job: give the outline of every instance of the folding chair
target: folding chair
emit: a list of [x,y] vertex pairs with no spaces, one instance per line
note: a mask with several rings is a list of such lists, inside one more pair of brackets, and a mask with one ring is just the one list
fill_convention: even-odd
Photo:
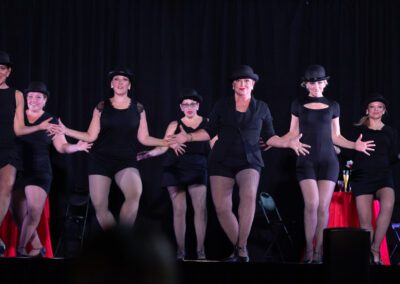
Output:
[[392,223],[391,226],[395,234],[396,238],[396,243],[392,250],[390,254],[390,260],[392,260],[392,258],[395,254],[398,249],[399,251],[400,245],[400,232],[399,234],[400,228],[400,223]]
[[291,248],[293,248],[293,241],[283,220],[281,216],[274,200],[271,195],[265,192],[261,192],[259,195],[258,202],[261,208],[266,221],[267,227],[272,234],[272,237],[264,253],[264,258],[270,258],[274,259],[274,257],[271,253],[274,248],[278,251],[279,255],[281,261],[285,261],[285,257],[280,243],[281,235],[285,236],[289,242]]
[[61,256],[61,247],[64,251],[62,256],[75,256],[79,251],[82,248],[85,237],[90,205],[89,191],[85,188],[77,188],[72,192],[70,193],[67,204],[66,211],[64,217],[64,222],[61,234],[59,239],[57,245],[55,252],[55,256]]

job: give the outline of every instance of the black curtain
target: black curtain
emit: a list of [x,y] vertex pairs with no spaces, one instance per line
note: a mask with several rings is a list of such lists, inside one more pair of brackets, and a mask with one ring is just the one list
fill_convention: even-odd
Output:
[[[284,134],[289,126],[291,101],[305,92],[300,86],[300,78],[307,65],[316,63],[324,65],[331,78],[325,95],[340,102],[342,132],[346,134],[363,113],[362,102],[370,92],[380,92],[391,102],[386,122],[398,129],[400,125],[400,98],[400,63],[399,59],[400,41],[400,3],[395,0],[207,0],[198,1],[170,0],[0,0],[0,49],[8,52],[15,64],[9,84],[23,90],[31,80],[44,80],[52,93],[47,107],[48,111],[59,116],[67,126],[81,130],[87,129],[95,104],[110,95],[106,73],[115,66],[128,66],[134,71],[133,96],[145,106],[151,135],[161,137],[170,121],[181,116],[176,101],[181,89],[192,86],[205,98],[200,111],[206,116],[218,97],[233,94],[227,78],[235,65],[250,64],[261,77],[253,94],[268,103],[272,112],[277,133]],[[301,228],[302,198],[295,180],[294,171],[295,155],[288,150],[273,149],[264,154],[266,164],[259,189],[273,193],[286,219],[297,221]],[[158,187],[162,158],[141,162],[141,172],[145,187],[139,215],[159,219],[166,218],[163,212],[170,210],[167,194]],[[55,155],[54,164],[55,168],[54,191],[59,194],[77,186],[87,186],[85,154],[75,154],[71,156]],[[217,221],[210,219],[210,226],[218,227]],[[396,177],[400,173],[396,167]]]

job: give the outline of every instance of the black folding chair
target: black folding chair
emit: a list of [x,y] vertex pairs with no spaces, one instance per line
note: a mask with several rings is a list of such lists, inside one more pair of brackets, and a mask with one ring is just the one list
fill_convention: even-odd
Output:
[[285,261],[285,255],[283,252],[280,242],[282,240],[281,236],[285,236],[289,242],[290,248],[293,248],[293,241],[285,224],[281,216],[274,200],[271,195],[265,192],[261,192],[259,195],[258,202],[261,208],[266,221],[267,228],[271,233],[272,237],[263,255],[266,260],[268,258],[274,260],[276,256],[272,252],[275,248],[278,252],[280,261]]

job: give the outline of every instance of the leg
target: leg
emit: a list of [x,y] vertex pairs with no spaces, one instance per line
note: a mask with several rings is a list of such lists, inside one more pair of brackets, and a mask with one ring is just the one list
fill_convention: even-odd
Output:
[[137,213],[139,206],[139,201],[141,196],[142,190],[142,184],[140,176],[138,170],[134,168],[127,168],[118,172],[115,176],[115,180],[117,184],[120,188],[124,196],[125,200],[121,208],[120,213],[120,223],[125,225],[132,226],[136,219]]
[[373,252],[381,252],[380,251],[380,247],[383,240],[385,236],[390,223],[394,206],[395,200],[394,189],[386,187],[377,191],[377,196],[380,201],[380,209],[376,223],[376,228],[372,244],[371,249],[374,255],[374,262],[376,263],[380,261],[380,255]]
[[239,216],[239,223],[238,250],[238,256],[248,257],[248,253],[246,248],[248,239],[254,218],[256,203],[256,198],[260,175],[258,171],[254,169],[245,169],[237,173],[236,178],[239,189],[239,196],[240,198],[238,214]]
[[323,232],[327,226],[329,221],[329,208],[333,193],[334,192],[335,184],[333,181],[325,180],[319,180],[318,185],[319,201],[317,213],[317,223],[316,230],[315,247],[316,261],[318,262],[322,261]]
[[197,255],[198,259],[205,259],[204,243],[206,231],[207,223],[207,212],[206,201],[207,189],[205,185],[191,185],[188,190],[191,197],[192,202],[194,210],[194,224],[196,233],[197,245]]
[[304,225],[306,245],[306,252],[304,258],[305,261],[311,261],[312,259],[314,248],[314,244],[313,244],[316,233],[317,223],[317,213],[319,202],[318,186],[316,181],[311,179],[306,179],[301,181],[300,180],[300,185],[304,201]]
[[217,216],[222,228],[227,235],[232,244],[235,246],[238,240],[239,230],[238,220],[232,211],[232,195],[234,183],[234,179],[222,176],[210,176],[211,193]]
[[[0,225],[6,215],[10,205],[11,195],[12,188],[14,184],[16,175],[16,171],[15,167],[14,167],[9,164],[0,169]],[[0,239],[0,256],[4,253],[5,249],[5,245],[3,241],[3,240]]]
[[186,193],[184,188],[176,186],[169,186],[168,189],[169,195],[172,203],[173,211],[173,219],[174,231],[177,244],[177,259],[183,260],[185,256],[185,243],[186,221],[186,211],[187,207],[186,200]]
[[356,197],[356,205],[359,219],[360,223],[360,227],[370,232],[370,242],[372,243],[374,237],[374,233],[372,225],[372,210],[371,210],[373,199],[373,195],[371,194],[368,194],[364,195],[360,195]]
[[113,214],[109,211],[108,204],[108,198],[110,190],[111,183],[111,179],[108,177],[100,175],[89,175],[89,189],[91,201],[95,210],[96,217],[100,225],[103,230],[115,225],[115,220]]
[[[24,218],[22,224],[20,238],[18,248],[18,252],[26,256],[26,246],[31,239],[35,236],[36,229],[39,223],[40,219],[47,196],[47,193],[41,188],[37,186],[31,185],[25,186],[25,192],[27,208],[27,213]],[[29,253],[36,256],[42,247],[36,247]]]

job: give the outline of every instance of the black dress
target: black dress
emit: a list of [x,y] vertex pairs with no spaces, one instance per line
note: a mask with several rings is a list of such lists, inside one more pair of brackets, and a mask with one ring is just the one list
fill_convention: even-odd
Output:
[[[18,152],[23,164],[23,170],[17,182],[18,186],[24,187],[28,185],[35,185],[40,187],[48,193],[50,192],[52,177],[52,170],[49,152],[49,148],[52,143],[52,138],[47,134],[45,130],[41,130],[30,134],[18,137]],[[25,113],[24,117],[26,126],[34,126],[39,124],[48,118],[52,117],[51,123],[57,124],[57,118],[45,112],[34,122],[30,123],[27,118]]]
[[388,187],[394,189],[393,175],[392,170],[392,164],[397,161],[398,148],[397,141],[397,135],[396,130],[386,125],[380,130],[374,130],[370,129],[366,126],[363,125],[356,127],[355,133],[358,137],[361,133],[363,136],[362,141],[374,140],[375,145],[375,151],[370,151],[370,157],[360,152],[355,152],[350,181],[353,194],[356,196],[367,194],[375,194],[376,191],[384,187]]
[[137,168],[137,163],[136,158],[137,150],[136,146],[137,142],[137,136],[140,119],[140,114],[143,110],[143,105],[132,100],[130,106],[125,109],[117,109],[113,107],[109,99],[98,104],[97,109],[101,112],[100,123],[101,130],[98,137],[94,143],[89,156],[88,171],[89,175],[101,175],[113,178],[116,173],[121,170],[130,167]]
[[[186,143],[185,154],[177,156],[172,149],[168,150],[166,159],[164,163],[164,170],[162,180],[162,187],[175,186],[185,186],[197,184],[207,185],[207,157],[210,150],[209,143],[208,141],[195,141],[197,142]],[[180,120],[178,122],[177,128],[175,131],[176,135],[179,131],[181,125],[187,133],[191,133],[199,129],[203,129],[207,122],[203,117],[203,119],[199,126],[195,129],[187,126]]]
[[0,168],[10,164],[19,169],[21,168],[21,164],[17,157],[16,148],[16,139],[14,131],[14,120],[16,105],[16,98],[15,94],[16,90],[12,88],[8,88],[6,89],[0,89]]
[[[340,115],[340,109],[337,102],[329,100],[323,96],[317,98],[308,96],[304,98],[295,100],[292,104],[292,114],[299,118],[299,130],[302,135],[301,142],[311,146],[310,154],[304,156],[302,155],[298,156],[296,166],[296,171],[298,182],[305,179],[324,180],[329,180],[336,183],[338,178],[339,170],[339,164],[337,156],[335,152],[332,137],[332,120]],[[322,103],[328,106],[323,109],[311,109],[303,106],[310,103]]]

